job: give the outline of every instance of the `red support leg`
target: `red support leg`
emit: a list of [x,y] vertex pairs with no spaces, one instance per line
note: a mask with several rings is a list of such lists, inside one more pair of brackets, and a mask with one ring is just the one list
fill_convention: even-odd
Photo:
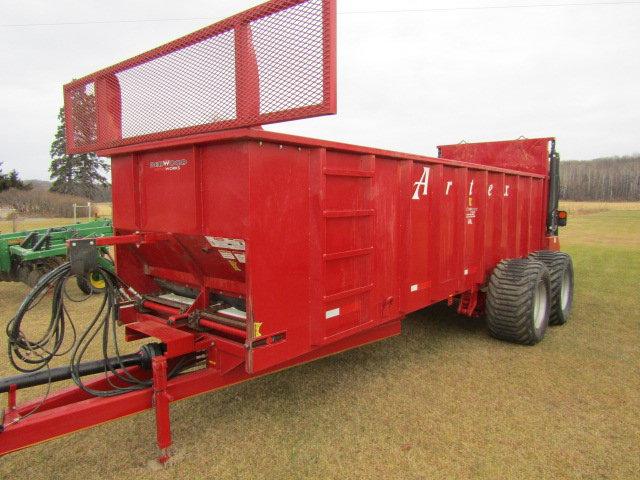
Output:
[[161,464],[165,464],[170,457],[168,450],[172,442],[171,437],[169,404],[171,400],[170,396],[167,392],[167,359],[163,356],[157,356],[152,359],[153,383],[153,400],[155,409],[157,436],[157,443],[161,453],[158,460]]
[[17,405],[17,387],[14,383],[13,385],[10,385],[10,388],[8,394],[8,409],[11,411],[15,410]]
[[3,428],[5,424],[7,425],[12,423],[21,416],[19,415],[17,409],[17,389],[16,385],[11,385],[8,394],[7,408],[4,412],[2,423]]

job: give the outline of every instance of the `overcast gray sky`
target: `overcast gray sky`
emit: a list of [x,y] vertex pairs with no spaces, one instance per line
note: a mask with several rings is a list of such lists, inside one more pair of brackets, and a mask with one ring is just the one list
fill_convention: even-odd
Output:
[[[448,0],[338,0],[339,44],[338,115],[268,126],[271,130],[435,156],[437,144],[537,136],[557,136],[564,159],[588,159],[600,156],[640,152],[640,1],[606,5],[551,7],[569,0]],[[30,1],[0,0],[0,157],[5,171],[16,168],[24,178],[48,179],[49,148],[55,131],[64,83],[144,51],[262,2],[258,0],[109,1],[83,0]],[[514,6],[519,8],[480,8]]]

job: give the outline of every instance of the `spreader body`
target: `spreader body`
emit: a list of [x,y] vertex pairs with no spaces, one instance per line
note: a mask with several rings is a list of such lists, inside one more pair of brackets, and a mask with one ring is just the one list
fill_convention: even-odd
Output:
[[170,234],[163,239],[143,245],[129,244],[116,246],[117,272],[140,292],[152,294],[159,290],[156,280],[241,299],[246,305],[241,334],[229,337],[245,348],[242,360],[248,372],[257,372],[299,357],[320,347],[403,317],[428,305],[480,290],[497,263],[502,259],[523,257],[549,246],[546,222],[550,138],[440,147],[442,158],[423,157],[247,129],[184,140],[147,145],[134,151],[112,151],[114,227],[117,234]]

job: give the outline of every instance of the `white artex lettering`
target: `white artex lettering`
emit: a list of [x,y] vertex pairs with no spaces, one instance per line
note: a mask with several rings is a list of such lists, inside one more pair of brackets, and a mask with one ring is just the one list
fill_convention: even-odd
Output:
[[447,184],[446,191],[445,195],[448,195],[451,188],[453,184],[453,181],[448,181]]
[[428,193],[428,185],[430,173],[430,167],[424,167],[422,175],[419,181],[414,183],[415,189],[414,194],[412,198],[414,200],[420,200],[420,187],[422,187],[422,196],[426,196]]

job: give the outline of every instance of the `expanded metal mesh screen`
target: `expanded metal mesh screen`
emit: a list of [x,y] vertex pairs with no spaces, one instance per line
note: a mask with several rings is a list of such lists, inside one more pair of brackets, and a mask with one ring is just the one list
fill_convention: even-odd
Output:
[[335,24],[335,0],[274,0],[176,40],[151,51],[68,84],[64,87],[67,146],[69,154],[101,150],[155,140],[238,127],[251,126],[336,113]]

